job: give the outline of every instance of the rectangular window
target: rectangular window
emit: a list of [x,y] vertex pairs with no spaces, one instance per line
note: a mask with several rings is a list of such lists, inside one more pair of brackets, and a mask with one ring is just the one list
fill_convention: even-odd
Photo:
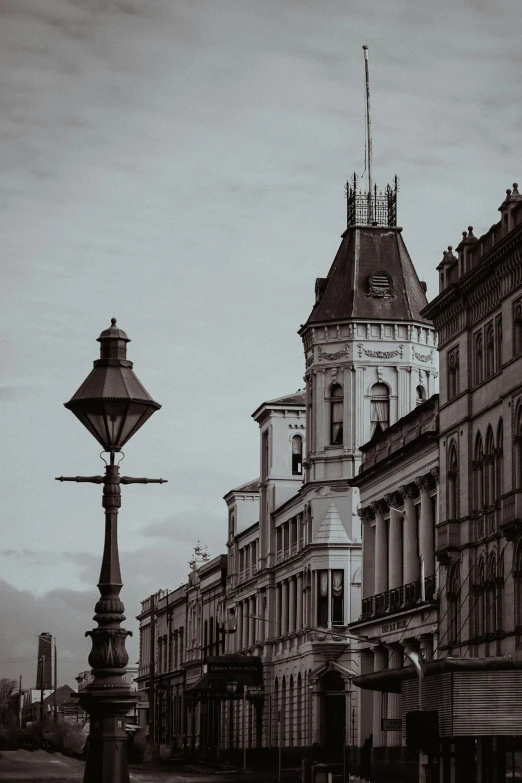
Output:
[[262,433],[261,448],[262,452],[261,457],[261,480],[265,481],[268,475],[269,461],[269,434],[268,430]]
[[344,625],[344,570],[332,570],[331,575],[332,615],[332,625]]
[[277,528],[276,533],[277,560],[282,559],[283,555],[283,529],[281,525]]
[[328,570],[321,570],[316,572],[317,574],[317,625],[320,627],[328,627],[328,577],[329,573]]

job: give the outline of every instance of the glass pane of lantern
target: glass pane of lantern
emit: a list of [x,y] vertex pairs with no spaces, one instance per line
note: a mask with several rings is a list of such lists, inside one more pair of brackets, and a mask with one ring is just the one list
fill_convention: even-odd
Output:
[[86,417],[90,424],[89,429],[95,433],[95,436],[105,449],[110,449],[110,439],[107,431],[105,415],[104,416],[103,408],[98,404],[95,403],[87,409],[87,406],[83,406],[85,411]]
[[95,424],[92,423],[89,418],[81,408],[76,407],[71,409],[78,419],[101,444],[104,445],[96,428]]
[[108,429],[110,443],[113,448],[120,448],[121,444],[121,435],[122,427],[124,426],[128,408],[128,403],[122,400],[104,401],[107,431]]
[[142,403],[132,402],[129,406],[126,419],[121,434],[121,444],[124,444],[143,423],[148,417],[148,412],[149,406]]

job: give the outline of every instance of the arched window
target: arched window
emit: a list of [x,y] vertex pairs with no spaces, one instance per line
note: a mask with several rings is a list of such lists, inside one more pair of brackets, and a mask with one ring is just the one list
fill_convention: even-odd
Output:
[[422,385],[418,385],[416,389],[416,406],[418,406],[422,404],[426,399],[426,393],[424,388]]
[[301,435],[294,435],[292,439],[292,475],[302,475],[302,457],[303,441]]
[[294,731],[295,709],[295,693],[294,680],[293,675],[291,675],[289,685],[289,705],[288,728],[288,744],[291,748],[294,744]]
[[522,538],[518,540],[515,552],[513,570],[515,593],[514,620],[516,629],[522,630]]
[[485,572],[484,559],[481,557],[476,566],[476,579],[473,590],[474,594],[474,635],[478,637],[484,636],[486,627],[485,616]]
[[493,324],[489,324],[486,328],[485,335],[486,350],[485,363],[485,378],[488,378],[494,374],[495,370],[495,344]]
[[459,348],[457,347],[448,352],[448,399],[450,400],[459,394]]
[[474,460],[472,465],[473,469],[473,503],[475,512],[483,509],[484,505],[484,458],[482,438],[478,432],[475,443]]
[[[273,705],[273,710],[276,717],[280,712],[280,698],[279,681],[276,676],[274,684]],[[272,721],[273,729],[273,743],[272,743],[274,747],[279,747],[280,743],[280,725],[277,720]]]
[[303,682],[301,673],[299,671],[297,679],[297,695],[296,704],[297,714],[296,729],[297,727],[296,736],[296,745],[301,746],[303,743],[302,732],[304,713],[303,707],[304,703],[302,695],[302,688]]
[[344,395],[343,388],[338,384],[334,384],[330,389],[330,445],[343,445],[343,426],[344,404]]
[[491,427],[488,427],[486,435],[486,450],[484,464],[484,500],[485,506],[492,506],[495,502],[496,497],[495,480],[495,458],[494,437]]
[[282,679],[281,694],[280,719],[280,740],[278,744],[282,747],[285,747],[287,743],[287,733],[286,729],[287,723],[287,702],[286,683],[286,679],[284,675]]
[[513,320],[513,337],[514,355],[522,354],[522,299],[514,303]]
[[522,401],[519,401],[515,418],[514,456],[515,468],[515,487],[518,489],[522,489]]
[[475,385],[480,384],[484,379],[483,350],[483,342],[482,333],[475,334],[474,368],[475,370]]
[[497,430],[497,447],[495,451],[495,485],[496,495],[495,500],[499,501],[504,492],[504,477],[503,454],[503,424],[502,419],[500,419]]
[[389,425],[390,421],[389,408],[389,391],[387,386],[382,383],[376,383],[371,390],[371,437],[380,432],[385,430]]
[[456,520],[458,516],[458,499],[457,494],[458,472],[458,463],[456,446],[453,440],[449,447],[447,464],[448,466],[447,475],[448,481],[447,485],[448,489],[448,520]]
[[499,590],[499,583],[497,569],[497,563],[495,553],[491,553],[488,561],[488,565],[486,589],[486,632],[490,634],[498,633],[500,616],[499,597],[501,593]]
[[495,320],[496,322],[496,328],[495,332],[496,338],[496,358],[495,356],[496,364],[496,370],[499,371],[502,365],[502,348],[503,340],[502,319],[502,315],[498,315]]
[[454,563],[449,570],[447,586],[448,616],[448,642],[450,645],[458,642],[460,626],[460,573],[458,564]]

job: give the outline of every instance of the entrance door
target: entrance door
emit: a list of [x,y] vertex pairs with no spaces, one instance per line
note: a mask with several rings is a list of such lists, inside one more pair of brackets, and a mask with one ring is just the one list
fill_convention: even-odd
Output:
[[322,744],[331,752],[341,752],[345,741],[346,723],[346,699],[343,679],[337,671],[329,671],[322,677],[320,682],[322,719],[321,724],[323,728],[322,735]]

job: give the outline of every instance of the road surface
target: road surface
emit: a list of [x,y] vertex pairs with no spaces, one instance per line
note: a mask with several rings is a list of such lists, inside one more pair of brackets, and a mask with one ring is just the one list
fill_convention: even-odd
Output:
[[[7,783],[14,780],[20,783],[66,783],[83,780],[84,766],[83,762],[73,758],[69,758],[57,753],[51,754],[44,751],[37,751],[17,750],[17,751],[0,751],[0,783]],[[130,777],[132,783],[217,783],[225,783],[223,775],[177,772],[170,770],[141,770],[132,769]]]

